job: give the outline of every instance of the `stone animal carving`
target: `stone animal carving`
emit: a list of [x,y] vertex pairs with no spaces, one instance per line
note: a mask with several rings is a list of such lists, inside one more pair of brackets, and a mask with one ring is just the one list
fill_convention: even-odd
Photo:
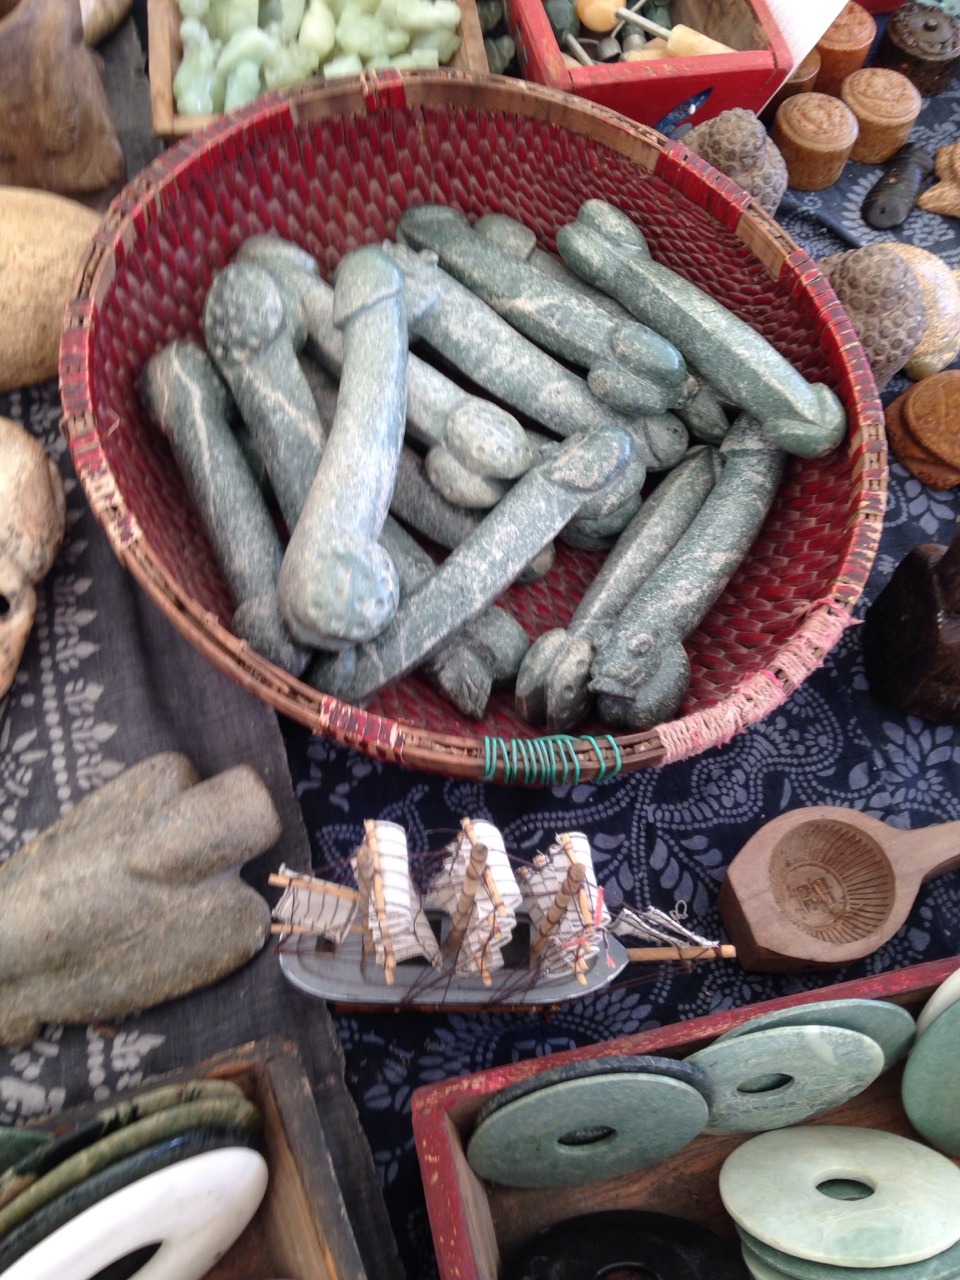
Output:
[[79,0],[22,0],[0,22],[0,184],[40,188],[66,194],[97,192],[124,179],[125,162],[104,89],[101,61],[85,44]]
[[280,821],[268,791],[252,768],[240,765],[202,783],[190,760],[180,754],[164,753],[139,762],[80,803],[67,815],[16,851],[0,869],[0,1043],[22,1043],[34,1037],[45,1022],[82,1022],[121,1017],[217,981],[253,956],[270,934],[269,906],[237,875],[240,864],[265,851],[280,837]]
[[39,443],[14,421],[0,417],[0,697],[10,688],[19,665],[36,613],[36,594],[34,586],[50,571],[63,536],[65,516],[65,494],[59,473]]

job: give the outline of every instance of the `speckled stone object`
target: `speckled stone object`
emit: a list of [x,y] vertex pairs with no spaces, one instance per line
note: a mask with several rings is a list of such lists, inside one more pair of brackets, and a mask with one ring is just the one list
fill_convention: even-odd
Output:
[[266,788],[254,770],[242,765],[202,782],[185,756],[166,752],[131,767],[81,802],[66,816],[15,852],[0,870],[0,1043],[23,1043],[35,1037],[44,1022],[92,1022],[123,1016],[210,984],[253,957],[270,934],[269,905],[239,878],[239,865],[269,848],[280,837],[280,820]]
[[706,1096],[691,1080],[703,1079],[698,1072],[684,1078],[674,1064],[663,1070],[663,1060],[651,1057],[624,1058],[558,1068],[503,1091],[482,1108],[467,1147],[467,1158],[475,1173],[487,1180],[513,1186],[541,1187],[578,1185],[607,1179],[650,1165],[675,1153],[701,1132],[710,1112]]
[[[919,1143],[885,1131],[849,1126],[811,1125],[764,1133],[742,1144],[727,1158],[720,1172],[719,1189],[723,1205],[739,1227],[773,1247],[801,1258],[837,1266],[879,1268],[921,1261],[952,1247],[960,1238],[960,1169],[944,1156]],[[856,1200],[834,1198],[818,1189],[823,1182],[840,1176],[874,1188],[871,1194]]]
[[[670,269],[653,261],[642,233],[624,213],[604,201],[585,201],[575,222],[559,229],[556,243],[565,262],[591,283],[603,288],[642,321],[671,340],[695,369],[729,402],[744,409],[760,421],[771,444],[804,457],[824,456],[839,444],[846,430],[846,417],[837,395],[822,383],[810,384],[763,338],[720,303]],[[783,104],[807,99],[814,95],[799,95]]]
[[806,1025],[763,1029],[742,1037],[715,1042],[687,1059],[707,1072],[717,1090],[707,1132],[716,1133],[760,1132],[796,1124],[839,1105],[863,1091],[884,1069],[884,1054],[876,1042],[862,1033],[834,1026]]
[[733,108],[689,130],[681,140],[687,149],[698,155],[752,194],[758,205],[772,215],[776,213],[787,186],[787,168],[783,157],[754,112],[741,108]]
[[724,470],[687,530],[628,603],[598,649],[591,666],[590,690],[597,696],[600,716],[608,725],[632,729],[648,728],[668,718],[679,708],[689,683],[689,662],[682,643],[709,610],[755,540],[779,486],[784,456],[750,419],[742,416],[720,447]]
[[884,1071],[906,1057],[917,1033],[917,1024],[907,1009],[888,1001],[848,998],[814,1002],[760,1015],[744,1022],[719,1037],[716,1043],[751,1034],[762,1029],[787,1026],[824,1025],[843,1027],[859,1032],[876,1041],[884,1055]]
[[229,395],[207,355],[191,341],[179,339],[148,360],[141,377],[140,394],[148,413],[167,438],[236,605],[231,628],[265,658],[297,676],[304,670],[310,655],[295,643],[280,614],[276,585],[283,553],[280,540],[259,488],[228,421]]
[[908,1057],[902,1081],[902,1100],[907,1115],[916,1130],[930,1144],[951,1155],[960,1156],[960,1003],[954,1002],[942,1011],[918,1038]]
[[741,1239],[752,1255],[782,1274],[797,1280],[955,1280],[960,1274],[960,1242],[930,1258],[898,1266],[864,1267],[843,1267],[799,1258],[774,1248],[740,1228]]

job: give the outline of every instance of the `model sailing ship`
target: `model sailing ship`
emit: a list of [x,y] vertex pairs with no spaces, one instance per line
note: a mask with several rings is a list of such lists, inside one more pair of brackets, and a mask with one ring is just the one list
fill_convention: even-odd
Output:
[[627,934],[669,943],[680,955],[680,943],[720,950],[656,909],[641,915],[626,908],[612,921],[597,883],[588,839],[581,833],[565,833],[527,865],[513,866],[498,828],[487,822],[463,819],[460,833],[443,850],[440,870],[422,890],[414,884],[405,830],[393,822],[367,820],[364,839],[350,860],[357,889],[326,880],[294,875],[284,868],[269,881],[285,890],[273,913],[283,972],[296,987],[328,1000],[355,1005],[409,1004],[419,1008],[458,1005],[530,1006],[572,999],[607,985],[629,962],[630,956],[612,933]]

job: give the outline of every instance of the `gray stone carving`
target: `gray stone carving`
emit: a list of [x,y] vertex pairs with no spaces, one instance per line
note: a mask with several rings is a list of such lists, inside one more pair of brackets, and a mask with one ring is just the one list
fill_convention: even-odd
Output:
[[151,757],[125,771],[17,851],[0,869],[0,1043],[22,1043],[35,1037],[44,1023],[91,1022],[117,1018],[184,994],[222,978],[254,955],[270,934],[269,905],[239,878],[239,865],[269,848],[280,836],[280,822],[268,791],[254,770],[242,765],[201,783],[190,761],[170,752]]
[[621,535],[601,569],[583,597],[567,629],[558,628],[541,635],[525,657],[517,677],[516,700],[521,715],[533,724],[544,724],[553,732],[571,729],[586,720],[594,700],[589,690],[591,664],[597,649],[601,648],[625,607],[687,530],[720,474],[721,462],[715,449],[697,445],[682,463],[665,477]]
[[407,328],[400,272],[381,250],[370,245],[347,255],[339,265],[334,296],[334,322],[344,333],[343,366],[334,421],[307,498],[284,555],[278,586],[281,610],[294,637],[314,647],[333,650],[372,639],[386,627],[399,604],[399,584],[393,562],[377,541],[391,501],[406,415]]
[[729,431],[729,422],[719,398],[706,380],[691,372],[684,387],[684,395],[673,411],[689,430],[691,436],[702,443],[719,444]]
[[629,217],[605,201],[589,200],[581,208],[576,221],[560,229],[556,243],[565,262],[589,282],[606,290],[640,319],[672,340],[688,360],[726,400],[746,410],[760,422],[771,444],[803,457],[817,457],[828,453],[842,441],[846,428],[845,414],[837,395],[823,383],[809,384],[763,337],[706,293],[651,258],[645,239]]
[[745,414],[736,421],[719,450],[724,463],[722,474],[690,526],[622,612],[598,650],[591,667],[590,690],[597,695],[600,716],[607,725],[635,730],[648,728],[668,718],[678,710],[689,682],[689,661],[681,641],[693,631],[717,599],[756,538],[774,498],[782,474],[783,452],[772,445],[761,427]]
[[229,394],[206,353],[189,340],[177,340],[150,359],[142,372],[139,390],[146,411],[167,438],[236,605],[232,626],[235,633],[265,658],[297,676],[305,669],[310,654],[295,644],[280,615],[276,584],[283,554],[280,540],[263,498],[229,422]]
[[592,391],[609,406],[628,414],[664,412],[675,404],[687,373],[682,356],[674,345],[631,317],[616,320],[578,289],[551,278],[519,258],[500,249],[491,239],[474,231],[466,217],[450,207],[433,204],[410,207],[400,218],[397,238],[417,249],[436,252],[441,267],[483,300],[514,327],[546,350],[589,370],[587,381]]
[[519,574],[535,553],[569,521],[579,506],[627,465],[633,448],[630,437],[616,427],[580,434],[521,479],[480,524],[476,532],[455,550],[422,587],[402,604],[389,628],[375,641],[314,664],[310,676],[320,687],[352,702],[365,701],[381,687],[421,664],[458,631],[485,610]]

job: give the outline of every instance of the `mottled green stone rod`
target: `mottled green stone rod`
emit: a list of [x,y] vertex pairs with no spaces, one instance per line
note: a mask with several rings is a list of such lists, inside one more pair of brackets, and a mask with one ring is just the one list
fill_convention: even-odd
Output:
[[613,408],[628,414],[663,412],[677,403],[679,390],[687,375],[684,361],[676,347],[651,329],[628,316],[618,321],[578,290],[548,276],[474,231],[466,217],[452,208],[432,203],[408,208],[399,221],[397,238],[417,249],[436,252],[441,267],[488,304],[510,324],[544,349],[589,370],[587,381],[592,391]]
[[685,533],[624,609],[597,652],[591,667],[590,690],[597,695],[599,713],[605,724],[635,730],[652,727],[677,712],[689,683],[690,669],[683,642],[711,608],[755,540],[776,493],[782,472],[783,452],[772,445],[756,422],[742,414],[720,447],[724,471]]
[[377,541],[391,502],[405,423],[408,338],[400,272],[379,248],[368,246],[348,254],[339,265],[334,296],[334,323],[344,332],[344,357],[335,417],[309,493],[294,528],[281,567],[278,588],[281,610],[295,638],[316,648],[334,650],[372,639],[388,625],[399,603],[399,582],[392,561]]
[[228,421],[229,395],[206,353],[189,340],[176,340],[148,361],[140,378],[140,396],[149,415],[166,436],[235,602],[232,630],[259,654],[296,676],[303,672],[310,655],[295,642],[281,616],[277,592],[277,581],[283,553],[279,537],[259,488]]
[[265,466],[287,527],[292,531],[305,502],[326,437],[311,391],[296,358],[294,340],[299,327],[287,317],[289,306],[268,271],[254,263],[235,262],[214,276],[203,310],[203,324],[207,347],[231,390]]
[[553,731],[568,729],[584,721],[594,700],[589,688],[591,666],[597,649],[603,644],[626,605],[663,560],[689,526],[720,475],[721,465],[717,451],[699,445],[663,480],[619,538],[603,566],[584,595],[568,627],[542,633],[524,659],[517,678],[516,699],[521,716],[533,724],[545,724]]
[[570,519],[580,505],[626,466],[633,448],[630,437],[615,427],[578,435],[544,462],[527,473],[480,524],[476,532],[459,546],[418,591],[404,601],[389,628],[375,641],[318,664],[312,669],[322,688],[350,701],[361,701],[426,660],[452,636],[489,607],[537,553]]
[[604,201],[589,200],[581,208],[576,221],[560,229],[556,244],[565,262],[589,282],[607,291],[641,320],[669,338],[715,390],[758,420],[771,444],[802,457],[820,457],[841,443],[846,429],[846,416],[837,395],[823,383],[809,384],[771,344],[731,311],[676,273],[652,259],[645,238],[628,216]]
[[674,408],[674,412],[685,424],[694,438],[702,443],[719,444],[725,437],[729,430],[730,423],[714,390],[703,378],[691,372],[684,387],[684,396]]

